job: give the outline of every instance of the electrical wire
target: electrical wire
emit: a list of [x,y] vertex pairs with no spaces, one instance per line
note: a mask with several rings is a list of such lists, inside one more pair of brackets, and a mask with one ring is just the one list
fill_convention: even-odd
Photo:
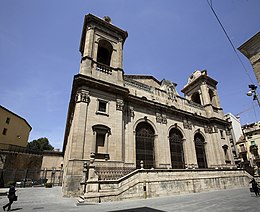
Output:
[[213,5],[212,0],[210,0],[210,3],[209,0],[207,0],[207,2],[209,6],[217,20],[221,27],[224,33],[232,47],[238,59],[246,73],[249,78],[251,83],[253,84],[253,81],[249,74],[249,73],[244,64],[239,56],[237,51],[230,38],[223,25],[217,15],[213,7]]

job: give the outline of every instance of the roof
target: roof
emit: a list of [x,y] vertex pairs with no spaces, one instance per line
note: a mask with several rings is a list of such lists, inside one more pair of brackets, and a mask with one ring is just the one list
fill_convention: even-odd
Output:
[[15,113],[0,105],[0,109],[1,108],[6,111],[21,119],[29,126],[30,130],[32,130],[32,128],[28,122],[23,118]]
[[[253,55],[257,53],[253,51],[257,51],[259,52],[260,35],[260,31],[259,31],[239,47],[238,46],[238,50],[242,53],[248,58],[249,58]],[[254,46],[257,46],[257,48],[254,48]],[[252,50],[255,49],[257,50]]]
[[132,79],[151,79],[158,83],[160,86],[161,82],[162,81],[160,81],[154,77],[150,75],[123,75],[126,77]]

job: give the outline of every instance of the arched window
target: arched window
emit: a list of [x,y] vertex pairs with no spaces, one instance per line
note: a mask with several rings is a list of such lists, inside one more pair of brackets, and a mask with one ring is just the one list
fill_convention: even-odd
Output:
[[199,92],[195,92],[191,97],[191,100],[196,103],[201,105],[200,95]]
[[196,154],[198,166],[198,168],[207,168],[207,163],[205,151],[205,141],[203,137],[200,133],[196,133],[194,137],[195,145]]
[[104,40],[100,40],[98,44],[97,61],[98,62],[108,66],[110,66],[110,64],[113,48],[112,46],[108,41]]
[[225,158],[225,162],[229,164],[231,163],[231,160],[229,158],[228,147],[229,146],[225,144],[225,145],[222,146],[224,152]]
[[183,136],[181,132],[178,129],[172,128],[169,134],[170,149],[171,157],[172,168],[177,169],[181,169],[185,168],[184,156],[183,149],[183,143],[182,145]]
[[154,130],[151,125],[145,122],[142,122],[138,124],[136,128],[136,166],[137,168],[141,168],[140,162],[143,161],[144,167],[145,168],[147,169],[154,168]]

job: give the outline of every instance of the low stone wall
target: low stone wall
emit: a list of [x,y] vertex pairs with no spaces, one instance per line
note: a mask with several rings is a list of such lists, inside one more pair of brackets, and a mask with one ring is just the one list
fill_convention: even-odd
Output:
[[253,177],[244,170],[211,170],[207,169],[181,170],[156,170],[158,169],[150,170],[141,169],[135,171],[120,179],[115,181],[89,181],[87,187],[95,187],[99,189],[94,192],[88,192],[81,196],[81,201],[92,202],[119,201],[117,200],[132,199],[149,198],[162,196],[166,196],[185,193],[194,193],[206,191],[237,188],[248,187],[250,179]]

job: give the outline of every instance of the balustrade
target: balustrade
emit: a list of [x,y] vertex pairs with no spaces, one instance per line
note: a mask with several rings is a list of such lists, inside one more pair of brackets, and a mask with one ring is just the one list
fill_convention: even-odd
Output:
[[107,74],[112,75],[112,68],[103,64],[99,63],[97,63],[96,70]]
[[96,167],[95,169],[98,176],[99,176],[99,180],[116,180],[130,173],[135,170],[135,168],[129,167]]

